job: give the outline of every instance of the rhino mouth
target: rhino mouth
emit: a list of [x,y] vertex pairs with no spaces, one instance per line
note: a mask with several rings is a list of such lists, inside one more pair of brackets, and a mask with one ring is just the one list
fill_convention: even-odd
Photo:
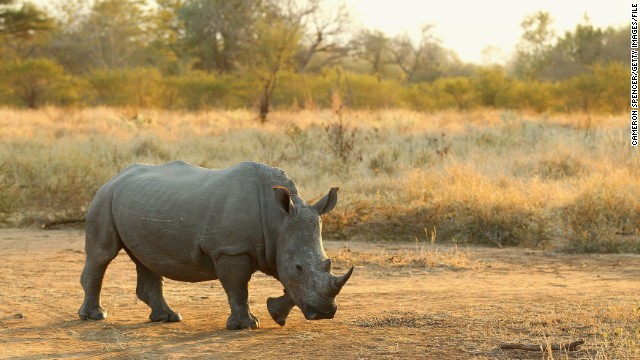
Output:
[[322,310],[314,308],[308,304],[305,304],[302,309],[303,314],[307,320],[311,320],[332,319],[337,311],[337,306],[334,304],[330,305],[328,309],[322,309]]

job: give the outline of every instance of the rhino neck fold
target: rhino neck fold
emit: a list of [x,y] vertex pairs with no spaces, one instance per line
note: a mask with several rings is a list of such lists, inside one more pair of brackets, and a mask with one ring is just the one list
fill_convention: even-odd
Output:
[[266,197],[272,194],[267,190],[262,189],[260,199],[262,230],[262,238],[256,246],[258,269],[268,275],[278,278],[276,257],[278,244],[277,244],[279,225],[284,218],[274,206],[268,206],[272,203],[266,201]]

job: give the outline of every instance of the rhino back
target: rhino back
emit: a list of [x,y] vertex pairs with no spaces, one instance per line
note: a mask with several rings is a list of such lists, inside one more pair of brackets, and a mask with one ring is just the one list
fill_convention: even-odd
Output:
[[183,162],[175,162],[162,165],[133,165],[115,177],[100,190],[111,194],[103,198],[111,198],[112,215],[115,227],[125,247],[141,262],[155,272],[172,279],[186,281],[200,281],[218,278],[212,260],[223,254],[229,255],[248,254],[255,260],[255,268],[266,267],[268,254],[266,249],[269,235],[269,215],[264,212],[273,214],[274,209],[266,205],[265,196],[273,196],[267,190],[274,185],[286,186],[296,193],[295,185],[282,170],[255,163],[244,163],[225,169],[216,170],[200,168]]

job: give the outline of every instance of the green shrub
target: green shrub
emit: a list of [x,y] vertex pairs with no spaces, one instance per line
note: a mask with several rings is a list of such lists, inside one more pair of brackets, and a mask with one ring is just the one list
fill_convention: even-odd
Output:
[[473,107],[476,102],[476,94],[470,79],[466,77],[454,77],[450,78],[441,78],[435,81],[435,85],[439,108],[456,108],[460,110],[465,110]]
[[159,105],[159,100],[162,90],[161,74],[156,68],[133,68],[131,69],[118,69],[98,70],[94,71],[87,76],[88,81],[94,90],[94,104],[121,107],[129,106],[142,107],[151,107]]
[[385,79],[379,79],[373,75],[350,73],[345,75],[343,95],[343,101],[348,107],[361,109],[400,108],[404,106],[403,97],[404,99],[404,89],[397,81]]
[[556,108],[559,102],[557,97],[558,91],[558,85],[550,82],[517,80],[510,83],[507,90],[500,95],[497,101],[509,109],[515,109],[532,110],[538,112],[544,112]]
[[64,74],[63,68],[55,62],[47,59],[30,59],[6,65],[0,72],[0,77],[5,85],[0,92],[5,94],[3,102],[10,105],[17,105],[24,106],[35,109],[47,104],[58,104],[62,105],[76,102],[78,98],[78,93],[74,90],[77,83],[73,78]]
[[510,85],[510,81],[506,76],[505,70],[501,67],[494,67],[492,68],[481,68],[472,78],[472,82],[477,103],[482,106],[495,108],[504,106],[502,102],[504,98],[505,94],[508,90]]

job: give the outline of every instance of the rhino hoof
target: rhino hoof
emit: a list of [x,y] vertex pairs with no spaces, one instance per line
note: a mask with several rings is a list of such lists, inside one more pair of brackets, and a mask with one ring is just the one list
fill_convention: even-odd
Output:
[[182,320],[181,316],[177,313],[174,312],[170,310],[169,311],[165,310],[152,310],[151,315],[150,313],[149,319],[153,322],[178,322]]
[[272,319],[278,324],[278,325],[283,326],[286,324],[286,316],[282,315],[282,316],[275,318]]
[[273,298],[269,297],[267,301],[267,307],[268,311],[272,318],[278,325],[283,326],[286,324],[286,320],[291,309],[290,304],[285,304],[286,300],[284,300],[284,297],[277,298]]
[[228,330],[237,330],[250,329],[254,330],[259,328],[259,320],[255,316],[251,315],[251,318],[246,320],[238,320],[230,316],[227,322],[226,326]]
[[278,325],[283,326],[286,324],[287,314],[284,314],[278,313],[269,309],[269,312],[272,318]]
[[80,319],[85,320],[89,319],[94,320],[101,320],[106,319],[107,315],[106,311],[104,309],[100,308],[95,308],[87,312],[83,311],[79,312],[79,315]]

